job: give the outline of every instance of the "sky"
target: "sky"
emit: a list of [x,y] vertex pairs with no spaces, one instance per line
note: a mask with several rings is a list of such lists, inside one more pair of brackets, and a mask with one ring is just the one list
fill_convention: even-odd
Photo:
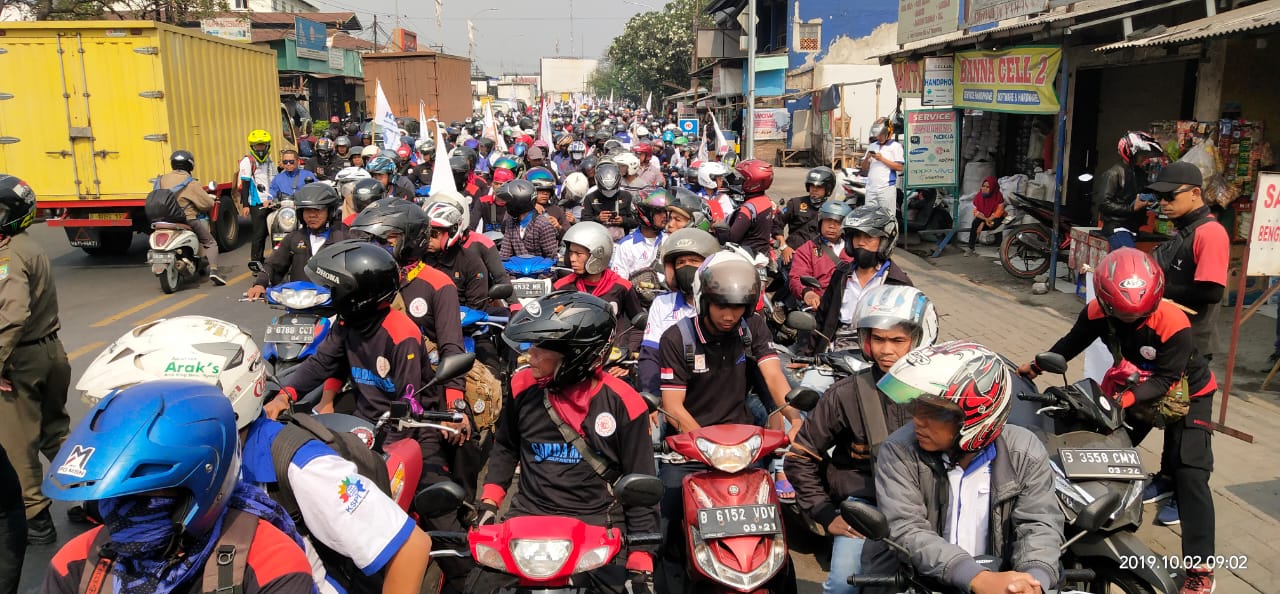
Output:
[[621,34],[628,19],[635,14],[662,8],[662,0],[443,0],[443,28],[437,28],[434,0],[307,0],[323,11],[352,11],[357,14],[367,33],[372,30],[373,18],[376,12],[381,36],[396,27],[395,14],[400,16],[400,26],[416,32],[419,46],[443,44],[445,52],[464,56],[468,53],[467,18],[472,19],[476,32],[473,59],[487,75],[496,76],[505,73],[537,74],[541,57],[575,57],[600,58],[616,36]]

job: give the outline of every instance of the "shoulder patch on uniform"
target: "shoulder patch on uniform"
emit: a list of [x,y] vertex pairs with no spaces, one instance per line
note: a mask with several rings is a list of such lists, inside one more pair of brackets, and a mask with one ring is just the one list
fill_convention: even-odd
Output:
[[596,434],[602,437],[609,437],[613,435],[617,428],[617,422],[613,415],[607,412],[602,412],[596,416],[593,425],[594,430]]
[[417,297],[410,302],[408,309],[411,315],[418,318],[424,317],[428,313],[429,307],[426,300],[421,297]]
[[8,278],[9,272],[9,263],[0,264],[0,280],[4,280]]

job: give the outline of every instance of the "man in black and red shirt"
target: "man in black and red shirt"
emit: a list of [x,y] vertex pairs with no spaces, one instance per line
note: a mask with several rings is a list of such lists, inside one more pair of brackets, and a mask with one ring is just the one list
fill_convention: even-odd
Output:
[[717,237],[724,243],[735,243],[751,250],[753,254],[761,254],[771,258],[772,254],[773,228],[778,209],[766,192],[773,182],[773,170],[769,163],[756,159],[739,162],[735,169],[742,179],[742,190],[746,199],[733,213],[728,215],[727,230],[721,229],[717,231]]
[[611,305],[617,318],[615,342],[631,351],[637,350],[640,342],[640,332],[629,323],[642,309],[637,295],[632,289],[632,284],[609,268],[614,248],[608,229],[599,223],[584,221],[569,228],[564,237],[566,263],[574,272],[556,281],[554,286],[556,290],[566,289],[575,290],[601,298]]
[[[533,515],[574,517],[595,525],[605,525],[615,505],[610,485],[620,477],[632,473],[655,475],[646,403],[628,384],[599,370],[610,348],[615,321],[609,304],[597,297],[574,291],[557,291],[525,306],[509,323],[503,335],[509,344],[529,343],[529,366],[512,377],[513,401],[504,407],[496,428],[496,440],[481,496],[480,523],[494,522],[519,467],[519,485],[506,513],[507,518]],[[633,547],[622,555],[628,575],[628,592],[653,592],[653,547]],[[624,508],[622,525],[626,534],[655,533],[658,527],[657,510],[653,506]]]
[[[1119,248],[1100,260],[1093,278],[1097,299],[1086,306],[1069,332],[1049,349],[1070,360],[1099,338],[1115,353],[1116,365],[1108,374],[1128,377],[1133,369],[1140,375],[1139,383],[1119,386],[1115,398],[1125,410],[1134,445],[1139,444],[1157,423],[1164,425],[1162,467],[1172,478],[1174,496],[1180,508],[1189,511],[1182,525],[1183,558],[1205,560],[1213,558],[1215,547],[1215,514],[1209,479],[1212,469],[1212,401],[1217,385],[1212,371],[1197,350],[1190,321],[1185,313],[1170,301],[1164,300],[1165,275],[1150,256],[1133,248]],[[1174,419],[1162,418],[1155,406],[1185,377],[1190,406],[1185,416]],[[1187,567],[1187,583],[1182,590],[1183,594],[1211,593],[1214,579],[1211,565]],[[1041,371],[1032,362],[1019,367],[1019,372],[1033,379]]]

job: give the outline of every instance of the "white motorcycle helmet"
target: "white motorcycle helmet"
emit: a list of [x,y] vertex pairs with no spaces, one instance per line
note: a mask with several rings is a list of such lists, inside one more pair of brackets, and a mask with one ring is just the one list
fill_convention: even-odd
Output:
[[259,417],[266,392],[266,367],[259,348],[250,334],[232,323],[204,316],[181,316],[147,323],[134,328],[115,341],[94,359],[76,385],[85,403],[92,406],[112,392],[149,380],[179,378],[206,382],[218,386],[231,401],[237,420],[237,428],[242,429]]
[[567,176],[563,185],[561,196],[561,200],[582,200],[590,190],[590,183],[586,176],[580,172],[574,172]]
[[708,190],[713,190],[718,188],[717,178],[722,177],[728,174],[728,169],[723,163],[711,161],[703,163],[699,166],[697,174],[698,182],[700,186]]
[[627,171],[626,175],[637,175],[641,167],[640,159],[630,152],[625,152],[617,155],[613,158],[614,162],[621,167],[626,167]]
[[345,167],[338,172],[334,179],[337,185],[337,189],[344,200],[350,199],[352,190],[356,182],[362,179],[369,179],[371,176],[368,171],[361,167]]

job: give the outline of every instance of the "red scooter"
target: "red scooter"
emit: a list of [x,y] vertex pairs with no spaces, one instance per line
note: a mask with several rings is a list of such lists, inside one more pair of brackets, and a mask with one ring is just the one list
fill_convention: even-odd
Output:
[[[572,517],[548,516],[523,516],[490,525],[476,526],[465,534],[434,532],[429,533],[433,540],[432,557],[470,555],[477,564],[514,576],[519,580],[517,587],[498,591],[525,594],[581,593],[594,591],[589,585],[590,580],[573,579],[609,564],[625,545],[633,547],[659,544],[662,536],[656,533],[624,534],[612,525],[595,526]],[[621,477],[614,485],[614,497],[623,508],[658,505],[663,492],[661,480],[652,476],[634,474]],[[461,506],[468,506],[463,489],[454,482],[434,484],[421,492],[417,500],[419,511],[428,515],[452,514]]]
[[[758,462],[790,444],[785,432],[748,425],[727,424],[706,427],[667,437],[666,444],[679,458],[668,456],[669,463],[696,462],[708,465],[711,469],[686,476],[682,483],[684,511],[683,528],[694,577],[713,584],[718,592],[790,592],[795,590],[794,575],[778,577],[785,570],[792,575],[780,506],[773,481],[767,470],[754,466]],[[788,406],[805,411],[815,408],[820,395],[810,388],[796,388],[787,395]]]

